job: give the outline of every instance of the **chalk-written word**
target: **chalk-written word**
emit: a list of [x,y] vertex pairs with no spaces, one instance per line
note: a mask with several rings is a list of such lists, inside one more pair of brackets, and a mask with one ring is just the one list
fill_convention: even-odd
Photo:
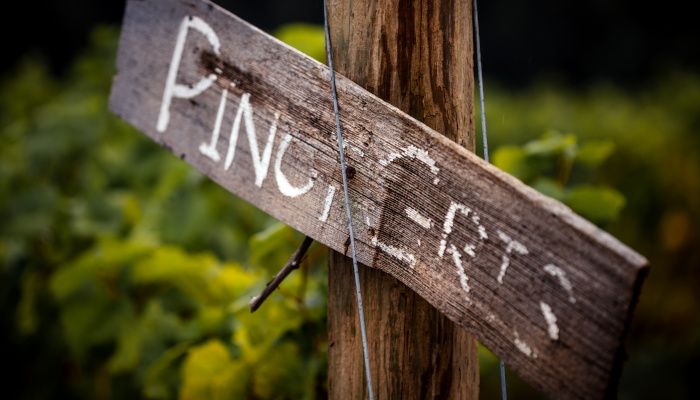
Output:
[[[306,182],[298,185],[291,183],[283,168],[285,156],[296,138],[290,132],[283,132],[280,113],[274,111],[262,145],[259,141],[255,117],[270,111],[255,109],[251,100],[251,93],[244,92],[239,96],[237,108],[233,111],[226,109],[236,85],[232,83],[227,88],[223,88],[209,139],[200,143],[197,150],[211,162],[226,171],[232,171],[242,129],[244,131],[254,174],[254,187],[261,188],[267,180],[271,163],[277,190],[291,200],[311,193],[319,178],[318,172],[312,169],[307,171]],[[466,301],[471,302],[470,294],[474,289],[469,276],[470,261],[478,257],[480,251],[488,241],[502,248],[500,264],[494,265],[496,280],[499,285],[506,284],[508,267],[520,257],[530,256],[529,249],[510,232],[506,233],[503,228],[495,229],[495,234],[482,220],[480,213],[465,204],[452,200],[444,213],[441,225],[418,209],[406,206],[404,210],[406,218],[428,232],[433,231],[437,226],[442,228],[436,234],[440,239],[434,256],[438,261],[448,254],[454,266],[457,287],[463,292]],[[207,91],[223,72],[220,68],[201,78],[197,83],[190,85],[178,81],[178,72],[190,30],[196,31],[203,35],[211,46],[215,54],[219,55],[220,39],[210,25],[198,17],[188,16],[181,21],[164,89],[160,109],[155,128],[160,132],[167,132],[172,102],[177,99],[191,99]],[[433,177],[433,185],[439,185],[440,167],[425,149],[410,145],[400,150],[389,153],[377,163],[384,169],[391,168],[398,160],[415,161],[427,166]],[[419,259],[409,248],[399,247],[386,243],[379,239],[381,227],[372,227],[369,213],[358,221],[364,221],[372,233],[366,240],[373,247],[412,269],[417,267]],[[549,304],[539,300],[534,302],[541,312],[543,319],[543,329],[552,341],[558,341],[560,336],[558,318]],[[550,263],[543,266],[543,272],[556,278],[571,303],[575,302],[573,287],[563,270],[554,264]],[[335,198],[336,186],[328,183],[323,202],[318,211],[318,222],[326,224],[331,214]],[[538,352],[514,331],[512,340],[515,347],[529,357],[536,358]],[[453,239],[455,229],[471,232],[472,242],[456,243]],[[224,138],[222,134],[226,112],[232,112],[233,118],[228,136]],[[364,158],[364,152],[347,140],[347,147]],[[417,242],[420,247],[423,243],[418,238]],[[282,139],[277,138],[279,132]]]

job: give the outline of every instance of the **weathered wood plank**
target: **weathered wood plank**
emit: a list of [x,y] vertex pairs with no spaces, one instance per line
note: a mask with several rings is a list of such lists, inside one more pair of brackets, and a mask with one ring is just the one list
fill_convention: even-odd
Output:
[[[613,390],[622,355],[622,342],[646,268],[646,260],[555,201],[545,197],[486,163],[456,144],[339,75],[338,87],[349,165],[353,167],[351,186],[360,261],[392,275],[475,335],[525,379],[557,398],[599,398]],[[334,134],[327,68],[281,43],[206,0],[130,0],[127,6],[110,106],[113,111],[233,193],[298,230],[343,253],[347,239]]]

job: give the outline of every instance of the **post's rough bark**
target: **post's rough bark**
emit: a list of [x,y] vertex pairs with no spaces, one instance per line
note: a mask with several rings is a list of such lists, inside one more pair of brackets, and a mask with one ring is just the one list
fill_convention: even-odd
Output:
[[[440,0],[328,0],[329,18],[336,70],[373,93],[470,150],[474,150],[471,2]],[[386,273],[361,265],[361,281],[365,304],[371,367],[377,397],[381,399],[478,399],[478,362],[475,339],[406,286]],[[355,399],[367,397],[361,349],[361,340],[353,285],[352,260],[331,250],[329,280],[329,393],[331,398]]]

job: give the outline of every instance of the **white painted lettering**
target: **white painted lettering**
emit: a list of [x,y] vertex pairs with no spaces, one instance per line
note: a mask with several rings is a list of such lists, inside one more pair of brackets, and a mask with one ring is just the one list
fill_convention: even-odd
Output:
[[[407,264],[414,269],[417,262],[415,255],[403,249],[393,246],[389,245],[378,240],[378,232],[375,232],[373,236],[370,238],[372,246],[379,249],[398,260]],[[365,213],[365,222],[368,228],[374,229],[371,223],[369,215]]]
[[450,245],[450,247],[447,251],[452,255],[454,263],[457,268],[457,272],[459,277],[460,285],[467,295],[470,291],[470,287],[468,283],[468,277],[464,268],[461,257],[461,254],[454,245]]
[[378,248],[387,254],[407,264],[414,269],[417,262],[415,256],[407,251],[394,246],[389,245],[379,241],[376,234],[371,238],[371,242],[373,246]]
[[[470,220],[476,227],[481,241],[487,240],[488,236],[485,229],[480,222],[480,218],[473,213],[471,209],[462,204],[452,201],[446,214],[444,223],[443,224],[443,231],[439,249],[438,252],[438,257],[443,258],[447,245],[447,240],[453,229],[456,215],[458,211],[464,216],[468,218],[472,215]],[[476,257],[476,245],[470,244],[466,244],[464,248],[465,252],[472,257]]]
[[241,119],[243,119],[247,136],[255,174],[255,182],[256,186],[261,187],[267,175],[271,158],[272,148],[276,134],[279,113],[274,113],[274,119],[270,127],[266,145],[261,156],[258,148],[258,144],[253,117],[253,109],[250,103],[250,93],[245,93],[241,98],[240,104],[234,120],[229,141],[229,145],[224,167],[227,171],[234,161],[236,148],[241,124]]
[[443,224],[443,234],[438,253],[439,257],[442,258],[445,252],[447,243],[447,238],[453,229],[454,221],[457,211],[460,211],[463,215],[468,217],[471,210],[465,206],[461,204],[457,203],[453,201],[450,205]]
[[527,248],[521,243],[513,239],[502,231],[498,230],[497,232],[500,239],[506,243],[506,248],[505,252],[502,256],[502,261],[499,274],[497,278],[498,281],[501,285],[503,283],[503,279],[510,264],[510,256],[514,250],[517,254],[526,255],[529,253]]
[[204,21],[198,17],[188,16],[183,19],[180,25],[177,38],[166,81],[159,115],[157,123],[157,131],[164,132],[167,128],[170,118],[170,106],[173,98],[178,98],[187,99],[192,98],[200,94],[210,87],[212,83],[216,80],[216,74],[210,74],[191,86],[180,84],[176,82],[181,61],[188,32],[190,28],[194,29],[202,33],[207,39],[212,46],[215,54],[220,54],[220,40],[212,28]]
[[332,203],[336,189],[334,185],[329,185],[326,197],[324,201],[324,205],[322,213],[319,219],[322,222],[326,222],[329,216]]
[[520,339],[519,335],[517,331],[514,331],[515,338],[514,340],[514,344],[519,351],[520,351],[527,356],[533,358],[537,358],[536,354],[533,350],[527,343]]
[[285,196],[293,198],[300,196],[310,191],[314,185],[315,178],[317,177],[317,172],[312,169],[312,177],[303,187],[294,187],[288,180],[281,169],[281,163],[287,149],[293,138],[290,134],[286,134],[280,143],[275,163],[274,170],[275,177],[280,191]]
[[567,292],[569,301],[573,303],[577,302],[573,294],[573,288],[571,283],[567,277],[565,272],[557,266],[553,264],[548,264],[544,266],[544,270],[549,274],[557,278],[560,284],[565,290]]
[[415,159],[421,162],[430,168],[431,172],[435,175],[438,175],[439,169],[436,165],[436,161],[430,157],[427,151],[418,148],[412,145],[410,145],[405,148],[399,153],[390,153],[387,158],[379,161],[381,165],[386,167],[391,163],[398,159],[404,158],[408,158]]
[[408,207],[404,210],[409,218],[425,229],[432,229],[433,224],[431,219],[422,215],[416,210],[412,208]]
[[559,329],[557,323],[557,319],[550,306],[544,302],[540,302],[540,307],[548,327],[548,334],[551,339],[556,341],[559,337]]
[[473,258],[476,257],[475,246],[471,244],[465,244],[464,249],[465,253],[466,253],[471,257]]
[[199,149],[200,153],[211,159],[215,162],[220,162],[220,155],[216,147],[219,139],[221,127],[227,99],[228,90],[224,88],[217,113],[214,128],[212,132],[212,136],[209,144],[205,143],[201,143]]

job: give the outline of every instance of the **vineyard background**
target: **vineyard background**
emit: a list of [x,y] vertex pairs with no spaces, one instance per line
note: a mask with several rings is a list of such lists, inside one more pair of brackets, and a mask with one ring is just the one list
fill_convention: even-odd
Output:
[[[256,314],[250,315],[246,305],[301,242],[301,236],[232,196],[107,112],[106,103],[112,76],[118,32],[113,26],[94,29],[83,53],[63,65],[41,50],[3,64],[0,98],[0,357],[7,398],[166,398],[195,399],[207,398],[300,399],[326,398],[326,250],[315,244],[305,263]],[[693,381],[700,371],[700,271],[700,75],[676,66],[653,78],[643,75],[633,84],[616,85],[595,77],[563,79],[550,75],[525,82],[487,78],[487,116],[494,163],[541,191],[558,198],[649,258],[653,269],[644,287],[628,341],[629,358],[622,379],[620,398],[697,398],[700,393]],[[277,36],[322,61],[323,33],[318,25],[288,24],[274,29]],[[497,360],[485,349],[480,350],[482,398],[498,397]],[[509,385],[513,398],[539,398],[537,393],[509,373]]]

